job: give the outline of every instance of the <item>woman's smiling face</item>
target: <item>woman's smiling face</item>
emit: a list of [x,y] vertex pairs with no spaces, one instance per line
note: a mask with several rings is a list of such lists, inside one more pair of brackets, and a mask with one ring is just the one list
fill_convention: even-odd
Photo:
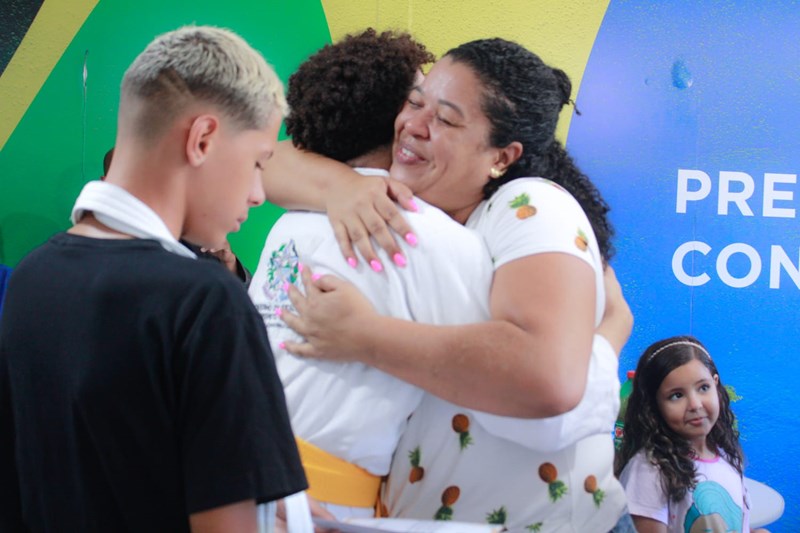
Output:
[[395,134],[391,175],[408,186],[420,198],[442,209],[462,224],[483,198],[483,187],[489,179],[489,171],[494,166],[505,168],[503,149],[490,147],[489,142],[491,125],[481,106],[483,85],[469,66],[445,57],[435,64],[422,83],[412,89],[408,99],[395,121]]

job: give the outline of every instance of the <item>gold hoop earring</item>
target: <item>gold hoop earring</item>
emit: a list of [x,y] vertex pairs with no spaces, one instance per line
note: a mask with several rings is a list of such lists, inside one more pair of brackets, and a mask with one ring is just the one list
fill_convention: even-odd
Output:
[[504,175],[505,171],[506,170],[500,170],[495,167],[491,167],[491,168],[489,173],[491,178],[495,179],[499,178]]

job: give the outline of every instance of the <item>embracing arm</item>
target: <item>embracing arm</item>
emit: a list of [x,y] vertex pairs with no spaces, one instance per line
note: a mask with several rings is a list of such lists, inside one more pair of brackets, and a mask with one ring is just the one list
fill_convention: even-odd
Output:
[[630,308],[623,295],[621,286],[611,265],[606,265],[604,272],[604,284],[606,299],[604,315],[601,323],[595,333],[604,337],[614,349],[618,357],[629,338],[634,324],[634,318]]
[[273,154],[262,172],[262,181],[267,200],[286,209],[300,209],[321,212],[326,211],[326,196],[335,184],[345,183],[349,180],[356,180],[362,177],[345,164],[311,152],[301,150],[293,146],[291,141],[282,141],[277,145]]
[[324,353],[327,359],[357,360],[380,369],[456,404],[496,414],[524,418],[537,418],[558,415],[576,406],[583,394],[592,346],[595,284],[593,271],[587,263],[565,254],[543,253],[511,261],[496,271],[491,292],[492,321],[460,326],[433,326],[377,315],[353,287],[329,276],[312,283],[308,269],[303,274],[308,294],[305,300],[295,289],[291,290],[292,301],[301,317],[284,312],[286,323],[307,339],[308,343],[286,346],[292,353],[314,357]]
[[392,257],[401,251],[392,234],[392,230],[403,237],[412,232],[411,227],[397,208],[394,199],[405,209],[416,210],[412,194],[408,188],[394,180],[361,175],[344,163],[294,147],[290,141],[281,141],[261,174],[267,200],[284,208],[327,212],[331,219],[335,236],[345,258],[357,258],[354,249],[358,251],[367,263],[378,258],[370,240],[370,236]]

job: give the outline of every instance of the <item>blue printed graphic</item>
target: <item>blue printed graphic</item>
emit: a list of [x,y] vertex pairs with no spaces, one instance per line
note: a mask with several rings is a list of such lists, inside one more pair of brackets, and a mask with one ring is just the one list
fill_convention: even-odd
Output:
[[713,481],[704,481],[697,484],[692,495],[694,502],[687,513],[684,522],[684,533],[693,533],[697,531],[721,531],[738,533],[742,531],[743,509],[735,503],[730,495],[721,484]]
[[599,32],[581,84],[577,105],[583,115],[573,117],[567,145],[579,165],[598,185],[613,208],[612,219],[618,232],[615,266],[636,317],[635,331],[621,358],[620,373],[634,368],[639,355],[650,342],[673,335],[691,333],[707,344],[720,369],[723,382],[734,386],[742,400],[735,405],[748,465],[746,474],[778,490],[787,502],[782,520],[768,527],[772,531],[800,531],[800,491],[794,457],[800,455],[800,423],[795,414],[800,361],[796,350],[800,319],[800,233],[798,229],[800,154],[800,44],[800,5],[796,2],[629,2],[612,0]]

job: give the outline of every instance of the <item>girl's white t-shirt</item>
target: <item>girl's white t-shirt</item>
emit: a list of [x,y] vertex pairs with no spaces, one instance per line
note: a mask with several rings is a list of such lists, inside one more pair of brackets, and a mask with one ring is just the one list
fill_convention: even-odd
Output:
[[697,484],[681,501],[670,501],[662,487],[659,468],[651,463],[644,451],[639,451],[623,469],[620,479],[626,491],[629,511],[633,515],[647,517],[666,524],[668,533],[682,533],[696,531],[716,531],[749,533],[749,499],[742,477],[724,457],[719,456],[711,460],[694,460]]

